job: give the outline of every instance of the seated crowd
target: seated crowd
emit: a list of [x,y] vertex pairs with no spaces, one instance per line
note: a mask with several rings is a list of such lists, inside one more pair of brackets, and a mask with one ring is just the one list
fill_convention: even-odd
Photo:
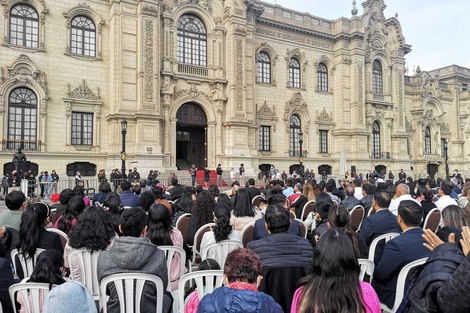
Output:
[[[351,182],[328,180],[317,183],[313,180],[290,179],[286,181],[272,179],[265,187],[257,188],[251,178],[243,188],[236,180],[228,191],[221,193],[215,184],[208,188],[183,186],[174,177],[168,189],[156,179],[149,190],[136,194],[127,180],[122,181],[120,193],[112,192],[110,184],[104,180],[92,201],[83,195],[83,187],[61,190],[57,203],[50,206],[37,198],[27,199],[21,191],[12,191],[6,196],[5,203],[8,209],[0,214],[0,302],[4,313],[25,312],[33,294],[17,294],[12,302],[8,294],[9,287],[31,282],[44,284],[48,293],[39,303],[41,312],[98,312],[103,305],[110,312],[121,312],[120,292],[117,283],[105,285],[106,295],[101,294],[99,286],[87,285],[89,274],[83,264],[84,253],[95,265],[91,279],[99,283],[118,274],[148,274],[159,277],[164,291],[157,294],[157,284],[147,280],[141,287],[140,311],[154,313],[160,300],[163,312],[276,312],[309,313],[343,312],[347,313],[412,312],[470,312],[470,303],[467,299],[470,276],[470,181],[460,188],[458,183],[446,180],[420,180],[408,183],[377,180],[371,176],[369,181],[356,179]],[[224,277],[212,292],[179,283],[185,273],[214,270]],[[422,265],[414,268],[405,285],[405,296],[396,300],[400,273],[405,266],[418,259]],[[372,270],[364,272],[360,267],[369,258]],[[167,260],[168,246],[175,247],[177,252]],[[226,249],[210,249],[223,243],[232,244]],[[184,296],[185,307],[178,307],[178,297]],[[381,241],[375,238],[387,234],[388,238]],[[33,264],[32,270],[24,266],[28,262]],[[212,283],[211,279],[205,278],[204,283]],[[432,217],[435,225],[429,226]]]

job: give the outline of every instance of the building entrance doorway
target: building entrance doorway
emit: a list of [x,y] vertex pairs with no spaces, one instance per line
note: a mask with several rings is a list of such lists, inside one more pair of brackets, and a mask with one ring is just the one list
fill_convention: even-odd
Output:
[[427,167],[427,172],[429,176],[433,179],[434,179],[436,173],[438,173],[438,168],[440,167],[436,164],[428,164]]
[[196,103],[186,103],[179,108],[176,115],[177,120],[176,139],[176,161],[178,169],[182,170],[186,170],[190,168],[192,164],[195,164],[198,169],[202,169],[206,166],[207,158],[206,142],[207,134],[207,118],[205,113],[201,106]]

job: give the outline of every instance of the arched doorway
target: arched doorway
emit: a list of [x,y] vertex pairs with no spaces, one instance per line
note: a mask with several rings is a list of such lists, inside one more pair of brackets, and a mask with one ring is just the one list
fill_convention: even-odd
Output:
[[196,103],[184,103],[178,110],[176,114],[177,121],[176,138],[176,165],[181,170],[189,169],[191,164],[195,164],[197,168],[202,169],[206,165],[207,157],[206,144],[207,118],[205,113],[201,106]]
[[439,165],[437,164],[428,164],[427,167],[427,172],[429,176],[433,179],[435,178],[436,173],[438,173],[439,167]]

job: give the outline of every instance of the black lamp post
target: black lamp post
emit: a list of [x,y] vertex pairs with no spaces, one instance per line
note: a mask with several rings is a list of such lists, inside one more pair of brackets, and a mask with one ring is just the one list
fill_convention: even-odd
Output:
[[448,143],[447,139],[444,143],[445,160],[445,166],[446,178],[447,180],[449,176],[449,172],[448,157]]
[[299,134],[300,156],[299,155],[300,170],[300,174],[299,172],[302,182],[303,180],[303,146],[303,134],[301,131]]
[[126,167],[125,162],[127,158],[126,150],[126,146],[125,142],[127,131],[127,122],[125,118],[124,117],[121,121],[122,142],[122,146],[121,157],[122,162],[121,171],[123,176],[126,175]]

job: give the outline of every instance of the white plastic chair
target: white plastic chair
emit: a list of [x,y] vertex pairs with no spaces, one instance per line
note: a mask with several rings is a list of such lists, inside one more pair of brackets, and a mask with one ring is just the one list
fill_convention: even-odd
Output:
[[[185,273],[185,266],[186,254],[185,250],[179,247],[173,246],[159,246],[157,247],[163,251],[164,251],[166,258],[167,263],[168,275],[169,281],[170,279],[170,269],[174,256],[179,253],[181,262],[180,263],[180,277],[182,277]],[[171,292],[171,285],[169,282],[167,290]]]
[[[70,280],[79,281],[92,292],[94,300],[99,300],[99,295],[100,285],[98,279],[97,268],[97,264],[98,258],[100,251],[95,251],[91,252],[84,249],[72,249],[68,256],[68,260],[71,270],[70,274],[72,279]],[[79,272],[81,273],[81,277],[77,277],[72,268],[75,260],[77,260],[79,265]]]
[[63,247],[64,248],[66,244],[69,240],[69,239],[68,235],[64,232],[58,229],[54,228],[47,228],[45,229],[49,232],[58,234],[61,238],[61,242]]
[[[18,292],[21,298],[23,307],[27,313],[33,313],[42,312],[42,306],[49,291],[49,284],[45,283],[31,283],[28,282],[24,283],[20,283],[10,286],[9,291],[10,298],[14,309],[16,306],[16,293]],[[51,286],[55,287],[56,285]]]
[[253,221],[249,223],[242,229],[241,234],[242,242],[245,247],[246,247],[247,244],[253,240],[253,237],[254,225],[256,221]]
[[223,270],[205,270],[203,271],[199,271],[186,274],[180,278],[178,285],[178,289],[179,291],[177,299],[179,311],[178,309],[177,312],[184,312],[184,291],[187,283],[194,280],[199,299],[201,299],[206,294],[212,293],[218,287],[222,286],[223,282]]
[[254,197],[253,197],[252,201],[252,205],[256,206],[257,207],[259,206],[259,202],[262,200],[265,200],[265,197],[262,195],[258,195]]
[[306,219],[309,213],[314,211],[315,206],[316,202],[315,200],[311,200],[306,203],[305,204],[302,210],[301,219],[303,221]]
[[243,243],[239,241],[229,240],[225,240],[218,243],[213,243],[209,244],[202,248],[201,255],[201,259],[204,260],[206,259],[209,252],[214,252],[214,256],[213,259],[217,261],[221,268],[225,267],[224,266],[227,255],[233,250],[239,248],[243,248]]
[[192,263],[195,264],[196,262],[196,256],[201,254],[200,253],[200,246],[202,239],[203,235],[207,230],[210,227],[215,227],[217,223],[207,223],[199,228],[196,232],[194,237],[193,244],[193,254]]
[[414,268],[425,263],[428,258],[422,258],[409,263],[403,267],[400,271],[397,281],[396,291],[395,296],[395,300],[392,308],[390,308],[384,304],[380,304],[382,310],[386,313],[392,313],[396,312],[402,301],[404,295],[406,283],[407,281],[407,277],[410,271]]
[[434,208],[428,213],[425,220],[423,225],[423,229],[429,229],[435,233],[438,229],[439,225],[441,221],[441,212],[438,208]]
[[375,266],[374,262],[368,259],[358,259],[358,262],[360,266],[360,269],[359,280],[364,281],[365,274],[369,275],[370,279],[369,284],[370,282],[371,284],[375,267]]
[[385,243],[394,238],[400,235],[400,233],[390,232],[392,233],[387,233],[379,236],[374,239],[371,244],[369,248],[369,252],[368,259],[373,262],[374,262],[375,256],[375,251],[378,243],[382,240],[386,241],[385,242]]
[[305,239],[306,237],[307,239],[308,231],[307,227],[301,219],[294,219],[297,220],[299,223],[299,225],[301,229],[302,235]]
[[[185,250],[179,247],[173,246],[159,246],[158,248],[164,252],[166,257],[169,282],[167,287],[167,291],[171,293],[174,299],[176,299],[178,294],[178,290],[172,291],[170,279],[171,279],[171,267],[172,261],[175,255],[179,253],[180,257],[180,273],[179,277],[181,278],[185,273],[185,266],[186,254]],[[177,313],[177,301],[173,301],[173,311]]]
[[350,212],[351,222],[351,226],[357,233],[360,229],[364,218],[365,212],[365,211],[364,207],[360,205],[356,205]]
[[16,261],[16,256],[18,256],[18,258],[22,267],[24,277],[30,277],[32,273],[38,256],[41,252],[45,251],[45,249],[37,248],[34,257],[32,258],[25,259],[25,258],[24,254],[20,253],[19,253],[18,249],[15,249],[11,251],[11,258],[14,268],[16,274],[18,273]]
[[119,301],[120,308],[120,312],[124,313],[140,313],[140,304],[146,280],[154,283],[156,288],[156,312],[162,312],[163,308],[163,302],[164,290],[163,283],[160,277],[154,275],[141,273],[122,273],[120,274],[114,274],[103,278],[100,284],[100,306],[104,313],[107,313],[107,303],[106,288],[109,283],[114,283]]
[[188,234],[190,222],[191,213],[183,213],[177,220],[175,226],[182,234],[184,240],[186,241]]

